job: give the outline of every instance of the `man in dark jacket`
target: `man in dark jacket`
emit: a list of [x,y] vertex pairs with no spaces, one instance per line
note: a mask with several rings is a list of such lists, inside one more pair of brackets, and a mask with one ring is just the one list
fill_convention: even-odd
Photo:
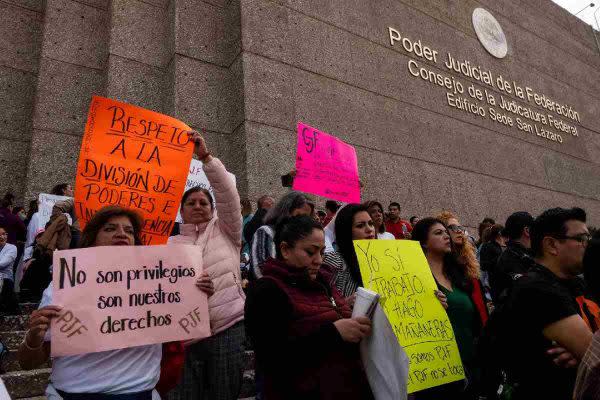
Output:
[[505,225],[504,234],[509,238],[505,251],[501,254],[495,267],[490,269],[489,274],[489,279],[493,300],[498,301],[500,294],[511,285],[515,277],[525,274],[534,263],[533,259],[528,252],[531,247],[530,228],[534,221],[533,217],[527,212],[516,212],[509,216]]
[[257,210],[252,219],[248,222],[244,228],[243,233],[244,241],[250,244],[250,249],[252,246],[252,242],[255,232],[264,224],[263,221],[266,214],[269,209],[273,207],[274,201],[272,197],[265,195],[258,199],[257,204]]

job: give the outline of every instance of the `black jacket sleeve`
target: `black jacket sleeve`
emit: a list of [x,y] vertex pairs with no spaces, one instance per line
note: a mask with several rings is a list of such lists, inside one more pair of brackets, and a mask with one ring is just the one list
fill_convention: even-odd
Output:
[[286,294],[272,281],[268,279],[260,279],[253,284],[248,293],[245,306],[245,321],[247,333],[254,347],[257,359],[263,368],[267,369],[281,367],[281,365],[289,365],[291,359],[298,365],[308,362],[316,362],[328,352],[344,343],[339,333],[333,323],[325,323],[318,329],[310,334],[299,336],[290,334],[290,327],[293,309]]
[[255,233],[263,224],[263,220],[267,212],[267,209],[258,209],[251,220],[246,224],[243,230],[243,236],[246,243],[252,244],[253,237]]
[[492,243],[484,243],[481,248],[480,253],[480,266],[483,271],[492,271],[496,265],[497,262],[502,253],[501,247]]

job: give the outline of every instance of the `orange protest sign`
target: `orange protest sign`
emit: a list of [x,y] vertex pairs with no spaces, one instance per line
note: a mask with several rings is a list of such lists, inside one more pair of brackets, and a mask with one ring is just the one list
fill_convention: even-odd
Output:
[[140,212],[144,220],[142,238],[145,245],[166,243],[172,229],[185,185],[193,150],[188,134],[191,128],[185,124],[171,117],[135,106],[106,98],[94,96],[91,103],[78,163],[75,192],[75,210],[82,229],[98,209],[108,205],[117,205]]

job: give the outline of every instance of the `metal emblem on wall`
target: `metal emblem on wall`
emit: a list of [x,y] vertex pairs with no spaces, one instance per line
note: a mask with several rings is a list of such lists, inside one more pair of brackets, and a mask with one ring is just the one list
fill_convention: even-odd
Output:
[[477,8],[473,11],[472,18],[472,22],[478,38],[486,50],[492,55],[497,58],[503,58],[507,55],[508,47],[506,37],[499,23],[491,13],[482,8]]

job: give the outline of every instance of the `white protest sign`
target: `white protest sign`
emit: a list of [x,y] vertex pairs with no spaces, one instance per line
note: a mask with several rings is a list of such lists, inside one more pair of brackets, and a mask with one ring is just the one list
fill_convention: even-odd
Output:
[[39,204],[38,208],[39,218],[39,227],[44,227],[49,222],[53,207],[56,203],[73,198],[71,197],[55,195],[44,193],[40,193],[38,199]]

